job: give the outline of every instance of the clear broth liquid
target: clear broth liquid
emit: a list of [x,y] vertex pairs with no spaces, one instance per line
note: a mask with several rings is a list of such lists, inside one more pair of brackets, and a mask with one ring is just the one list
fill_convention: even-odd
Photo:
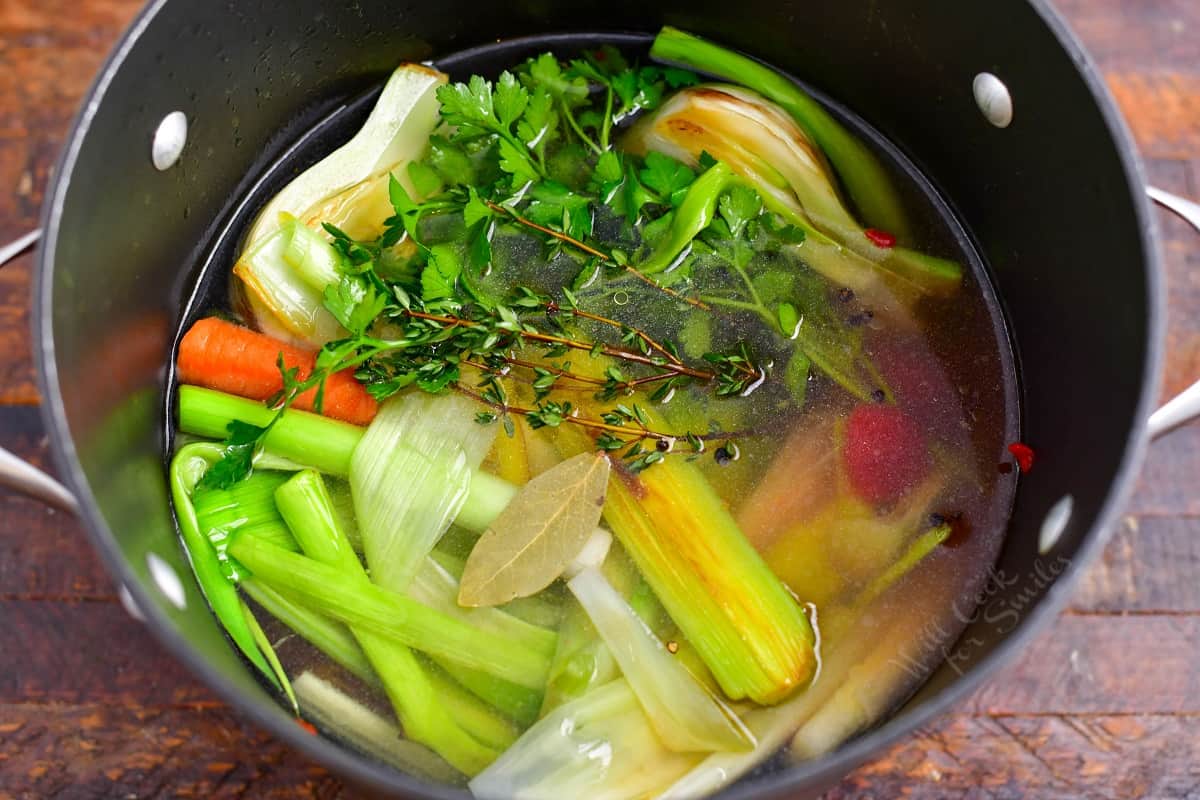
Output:
[[[916,238],[914,249],[954,260],[965,266],[963,286],[950,298],[925,298],[918,307],[919,331],[895,332],[885,316],[847,296],[843,313],[861,318],[865,350],[877,359],[895,387],[916,380],[918,400],[907,407],[931,442],[936,480],[912,490],[921,500],[902,501],[891,514],[852,508],[830,513],[847,493],[837,451],[853,401],[817,372],[807,382],[803,408],[779,388],[768,386],[744,398],[714,400],[686,389],[664,412],[669,422],[687,428],[690,421],[715,419],[747,431],[734,458],[715,459],[709,451],[696,462],[772,567],[811,608],[819,630],[837,625],[837,636],[821,641],[821,670],[809,690],[800,735],[783,737],[776,757],[764,761],[747,781],[799,759],[816,757],[877,722],[913,692],[946,655],[964,627],[1002,543],[1017,481],[1005,446],[1018,438],[1016,373],[1001,309],[971,238],[930,181],[894,146],[851,112],[814,92],[831,113],[873,148],[901,189]],[[201,268],[179,332],[212,309],[227,307],[227,273],[242,234],[258,207],[296,173],[325,155],[355,132],[375,99],[373,90],[334,110],[310,130],[299,132],[281,160],[263,165],[252,188],[231,212]],[[600,43],[618,45],[630,59],[645,63],[649,37],[579,34],[508,41],[447,56],[434,64],[459,81],[477,73],[489,76],[548,50],[563,58]],[[923,530],[939,518],[952,520],[955,534],[898,584],[865,606],[855,601],[874,575],[901,556],[902,544],[893,537],[898,525]],[[280,624],[268,629],[290,674],[313,670],[389,718],[387,699],[350,676]],[[652,335],[679,335],[679,319],[657,298],[611,292],[590,297],[598,312],[639,326]],[[718,351],[744,340],[763,353],[779,350],[779,344],[752,315],[722,314],[697,336]],[[770,474],[786,479],[797,497],[788,525],[779,526],[757,505]],[[540,277],[548,290],[571,280],[573,261],[558,272],[542,263]],[[531,242],[507,242],[514,264]],[[812,575],[814,559],[823,566],[823,575]]]

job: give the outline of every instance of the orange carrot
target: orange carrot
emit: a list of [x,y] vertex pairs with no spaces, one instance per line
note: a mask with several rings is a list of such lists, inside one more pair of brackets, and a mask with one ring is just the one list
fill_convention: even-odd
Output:
[[[277,361],[281,354],[287,368],[296,367],[302,380],[312,373],[317,354],[293,346],[235,324],[215,318],[206,318],[196,322],[181,340],[178,356],[178,373],[180,381],[256,400],[265,400],[283,389]],[[360,425],[367,425],[377,413],[378,404],[355,379],[351,370],[344,370],[328,376],[323,401],[323,413],[327,416]],[[292,407],[312,411],[316,393],[314,387],[295,399]]]

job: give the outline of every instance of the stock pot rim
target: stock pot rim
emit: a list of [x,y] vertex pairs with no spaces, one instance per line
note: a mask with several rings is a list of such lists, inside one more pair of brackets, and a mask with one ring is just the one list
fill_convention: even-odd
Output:
[[[335,772],[378,790],[437,798],[463,798],[463,792],[421,782],[321,737],[313,737],[281,716],[276,708],[225,679],[196,646],[180,634],[131,569],[101,513],[85,475],[70,434],[59,383],[53,334],[53,272],[64,204],[82,144],[114,78],[155,17],[171,0],[151,0],[136,16],[106,60],[73,121],[44,200],[40,219],[44,238],[37,255],[33,287],[32,332],[43,419],[58,472],[78,499],[83,525],[111,575],[128,591],[158,642],[242,715]],[[1093,99],[1112,138],[1133,201],[1148,289],[1148,343],[1135,422],[1127,434],[1124,454],[1103,505],[1068,566],[1042,598],[996,648],[937,695],[885,721],[826,756],[792,766],[750,786],[730,788],[721,797],[771,796],[800,789],[820,790],[920,726],[950,709],[1023,649],[1059,613],[1085,565],[1098,555],[1130,493],[1141,466],[1147,442],[1146,424],[1159,383],[1164,335],[1164,282],[1156,222],[1143,189],[1146,184],[1134,141],[1094,62],[1048,0],[1016,0],[1029,4],[1071,60]]]

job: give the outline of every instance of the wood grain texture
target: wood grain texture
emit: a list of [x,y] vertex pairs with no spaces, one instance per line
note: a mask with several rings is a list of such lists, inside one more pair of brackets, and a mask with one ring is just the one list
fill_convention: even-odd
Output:
[[[1200,425],[1153,444],[1135,496],[1102,558],[1088,570],[1066,613],[1011,666],[959,707],[847,777],[827,798],[1200,798],[1200,640]],[[75,522],[0,490],[0,696],[0,798],[350,798],[354,792],[270,737],[244,722],[162,651],[116,602],[113,587]],[[140,6],[140,0],[0,0],[0,242],[35,226],[43,190],[74,109],[115,37]],[[1059,0],[1059,8],[1084,39],[1128,119],[1152,182],[1176,193],[1200,197],[1200,4],[1194,0]],[[30,355],[28,299],[30,259],[26,256],[0,274],[0,444],[44,464],[47,455]],[[1164,397],[1200,377],[1200,239],[1183,223],[1164,213],[1160,218],[1170,296]]]

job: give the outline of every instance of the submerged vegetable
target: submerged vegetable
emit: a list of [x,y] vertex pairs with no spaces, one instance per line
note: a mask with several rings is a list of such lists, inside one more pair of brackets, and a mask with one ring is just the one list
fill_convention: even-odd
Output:
[[653,795],[691,768],[697,756],[672,752],[663,746],[646,719],[632,690],[624,680],[615,680],[550,713],[531,728],[489,768],[470,782],[471,793],[484,800],[509,800],[516,797],[531,800],[560,800],[565,797],[586,797],[590,800],[618,800]]
[[[455,714],[456,710],[471,702],[468,698],[459,698],[458,704],[451,704],[444,688],[440,695],[416,656],[406,647],[366,627],[351,626],[351,630],[384,687],[408,736],[414,740],[428,746],[465,774],[474,774],[493,761],[498,753],[476,739],[465,729],[481,717],[486,721],[487,712],[477,708],[474,714]],[[346,575],[367,584],[367,575],[338,524],[328,493],[319,474],[305,470],[283,484],[276,492],[280,510],[306,554],[317,561],[338,568]],[[502,730],[497,743],[502,747],[509,743]],[[492,729],[483,728],[486,736]]]
[[595,567],[584,569],[569,581],[568,585],[603,638],[660,739],[668,748],[676,752],[750,750],[756,745],[753,736],[743,725],[734,711],[696,680],[608,583]]
[[248,536],[238,536],[230,543],[229,553],[249,569],[255,577],[273,585],[283,586],[314,608],[351,625],[362,627],[436,657],[443,657],[460,666],[478,670],[529,688],[539,688],[543,685],[554,646],[551,638],[549,649],[541,652],[518,646],[502,637],[476,628],[452,617],[433,610],[406,597],[370,584],[365,584],[337,569]]
[[776,703],[805,686],[817,670],[813,633],[803,610],[748,543],[729,513],[693,465],[672,460],[631,480],[623,477],[613,480],[604,516],[682,632],[696,648],[727,696],[736,700],[747,698],[766,704]]
[[[342,735],[377,756],[470,788],[478,797],[691,797],[723,787],[793,739],[793,751],[811,756],[837,745],[912,686],[879,665],[898,653],[914,677],[943,638],[913,645],[915,623],[940,625],[995,542],[973,535],[941,548],[960,514],[980,529],[1002,509],[974,448],[992,462],[1003,420],[996,364],[965,350],[990,318],[955,263],[924,256],[911,247],[964,255],[931,215],[906,229],[889,176],[873,153],[781,74],[703,41],[665,28],[654,52],[748,85],[705,85],[684,69],[631,63],[615,48],[585,49],[569,62],[544,53],[500,74],[452,84],[425,67],[404,67],[391,79],[362,134],[288,187],[260,216],[234,271],[234,313],[272,337],[216,320],[200,321],[180,342],[180,378],[179,405],[180,431],[221,441],[182,449],[184,534],[202,585],[238,647],[287,693],[287,669],[306,670],[294,699],[333,732],[343,714],[365,730]],[[299,635],[276,654],[242,597]],[[390,702],[398,727],[372,713]]]

